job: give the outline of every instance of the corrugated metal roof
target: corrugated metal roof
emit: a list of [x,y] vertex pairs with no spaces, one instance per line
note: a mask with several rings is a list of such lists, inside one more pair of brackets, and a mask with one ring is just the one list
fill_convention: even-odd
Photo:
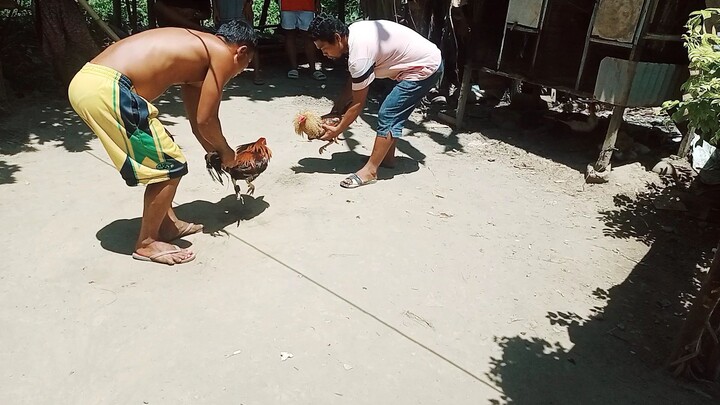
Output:
[[601,61],[594,92],[594,97],[599,101],[615,105],[623,105],[632,107],[649,106],[656,106],[669,99],[677,99],[680,95],[680,87],[687,77],[687,66],[681,65],[643,62],[638,62],[627,102],[622,101],[623,90],[631,79],[631,62],[622,59],[607,57]]

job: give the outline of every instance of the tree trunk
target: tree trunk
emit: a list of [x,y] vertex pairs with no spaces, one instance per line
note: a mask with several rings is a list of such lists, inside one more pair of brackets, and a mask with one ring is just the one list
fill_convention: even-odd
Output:
[[2,63],[0,59],[0,112],[1,112],[7,109],[7,106],[8,98],[5,86],[5,81],[3,73]]
[[380,0],[376,1],[370,0],[360,0],[360,7],[363,13],[363,15],[369,17],[369,19],[374,20],[382,19],[392,21],[396,21],[403,9],[403,6],[400,0]]
[[53,65],[56,75],[66,86],[78,70],[98,53],[98,48],[92,38],[85,18],[74,0],[35,0],[35,15],[38,32],[41,39],[43,52],[50,60]]
[[720,376],[720,342],[718,338],[720,331],[720,244],[719,244],[708,273],[688,315],[679,338],[678,346],[671,359],[670,365],[675,375],[695,379],[710,381],[717,381]]

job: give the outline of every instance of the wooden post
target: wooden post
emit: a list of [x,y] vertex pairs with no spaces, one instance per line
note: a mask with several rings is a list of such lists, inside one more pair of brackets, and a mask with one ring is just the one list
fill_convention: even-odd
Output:
[[686,157],[690,151],[693,139],[695,135],[695,130],[684,123],[680,124],[676,124],[682,135],[683,135],[677,154],[681,158]]
[[122,28],[122,9],[121,0],[114,0],[112,1],[113,9],[112,22],[116,27],[121,28]]
[[625,86],[614,103],[613,113],[599,157],[594,166],[588,164],[588,171],[586,174],[586,182],[599,183],[607,182],[607,175],[610,173],[605,171],[610,165],[610,161],[614,150],[618,132],[623,122],[623,115],[629,100],[637,68],[638,61],[640,58],[640,44],[648,28],[648,15],[652,9],[653,13],[657,6],[658,0],[644,1],[638,25],[640,29],[636,31],[632,45],[632,49],[628,58],[629,64],[625,76],[626,81]]
[[346,0],[339,0],[338,3],[338,17],[341,21],[345,22],[346,18]]
[[467,100],[471,89],[471,84],[472,68],[470,64],[466,64],[464,71],[460,91],[460,95],[458,101],[458,106],[456,111],[455,124],[457,129],[462,129]]
[[623,118],[626,107],[618,105],[613,107],[613,112],[602,148],[598,159],[594,166],[594,169],[599,172],[604,172],[608,167],[614,150],[617,137],[620,128],[623,122]]
[[8,99],[5,87],[5,81],[2,69],[2,64],[0,60],[0,112],[4,111],[6,109],[7,105]]
[[149,28],[153,28],[157,27],[157,23],[154,8],[155,1],[153,0],[147,0],[147,11]]
[[136,33],[138,28],[137,7],[137,0],[131,0],[131,7],[132,13],[129,17],[130,21],[130,28],[132,31],[132,33]]
[[[5,80],[2,67],[1,56],[0,59],[0,112],[4,111],[8,106],[7,104],[8,100],[7,94],[5,86]],[[0,10],[13,10],[17,8],[18,4],[13,0],[0,0]]]

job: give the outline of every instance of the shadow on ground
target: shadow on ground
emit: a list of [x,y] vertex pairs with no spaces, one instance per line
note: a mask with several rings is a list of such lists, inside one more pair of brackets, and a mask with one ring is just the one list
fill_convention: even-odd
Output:
[[69,152],[81,152],[90,149],[89,142],[94,136],[65,100],[48,100],[39,98],[31,100],[25,99],[15,105],[13,111],[0,118],[0,184],[10,184],[15,183],[15,173],[19,172],[22,168],[3,159],[2,156],[12,156],[21,153],[29,153],[37,150],[36,146],[50,143],[62,148]]
[[[333,153],[329,159],[325,158],[304,158],[299,160],[297,165],[291,168],[296,173],[310,173],[343,174],[348,175],[354,173],[361,168],[365,163],[363,156],[351,151]],[[413,173],[419,170],[419,163],[415,160],[400,155],[397,159],[397,164],[395,168],[380,168],[378,171],[378,179],[383,180],[392,179],[397,175]]]
[[[694,209],[684,185],[679,186],[668,180],[662,186],[652,185],[636,196],[615,195],[615,209],[598,213],[605,224],[606,237],[639,240],[651,248],[639,263],[617,251],[608,251],[620,261],[627,260],[634,262],[634,268],[626,280],[606,291],[599,288],[587,290],[588,298],[597,301],[592,316],[585,318],[573,313],[549,312],[547,318],[549,324],[567,328],[573,347],[563,347],[557,342],[519,336],[496,338],[504,354],[492,360],[492,368],[488,375],[506,395],[499,403],[538,404],[702,404],[718,403],[710,397],[720,394],[716,385],[697,385],[672,379],[664,369],[689,306],[697,292],[706,267],[712,258],[712,249],[716,244],[719,234],[717,226],[692,216],[703,211]],[[688,197],[687,212],[655,208],[668,206],[661,203],[679,195]]]
[[[242,201],[237,201],[235,195],[233,194],[225,197],[216,203],[200,200],[194,201],[180,205],[174,208],[178,217],[183,220],[204,225],[203,233],[214,235],[225,233],[225,228],[233,224],[239,226],[239,222],[249,220],[263,213],[269,206],[263,196],[255,197],[244,195]],[[140,229],[141,217],[130,219],[118,219],[105,226],[95,234],[104,249],[118,254],[131,255],[134,251],[134,245]],[[188,242],[175,243],[182,247],[189,246]]]

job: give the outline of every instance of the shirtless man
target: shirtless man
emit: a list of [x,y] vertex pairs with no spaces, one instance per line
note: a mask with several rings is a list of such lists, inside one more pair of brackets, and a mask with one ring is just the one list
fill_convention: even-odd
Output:
[[133,35],[110,46],[78,72],[68,88],[69,99],[74,109],[99,138],[113,163],[129,186],[146,184],[141,228],[132,258],[171,265],[189,262],[195,258],[195,252],[167,243],[180,237],[201,231],[203,226],[184,222],[178,219],[172,209],[171,204],[181,177],[188,171],[185,157],[158,119],[158,111],[150,102],[165,92],[170,86],[181,85],[182,97],[193,133],[206,151],[217,151],[226,167],[233,166],[235,154],[222,133],[218,112],[224,85],[247,67],[253,56],[257,41],[255,31],[247,22],[235,20],[222,25],[215,35],[183,28],[158,28]]

